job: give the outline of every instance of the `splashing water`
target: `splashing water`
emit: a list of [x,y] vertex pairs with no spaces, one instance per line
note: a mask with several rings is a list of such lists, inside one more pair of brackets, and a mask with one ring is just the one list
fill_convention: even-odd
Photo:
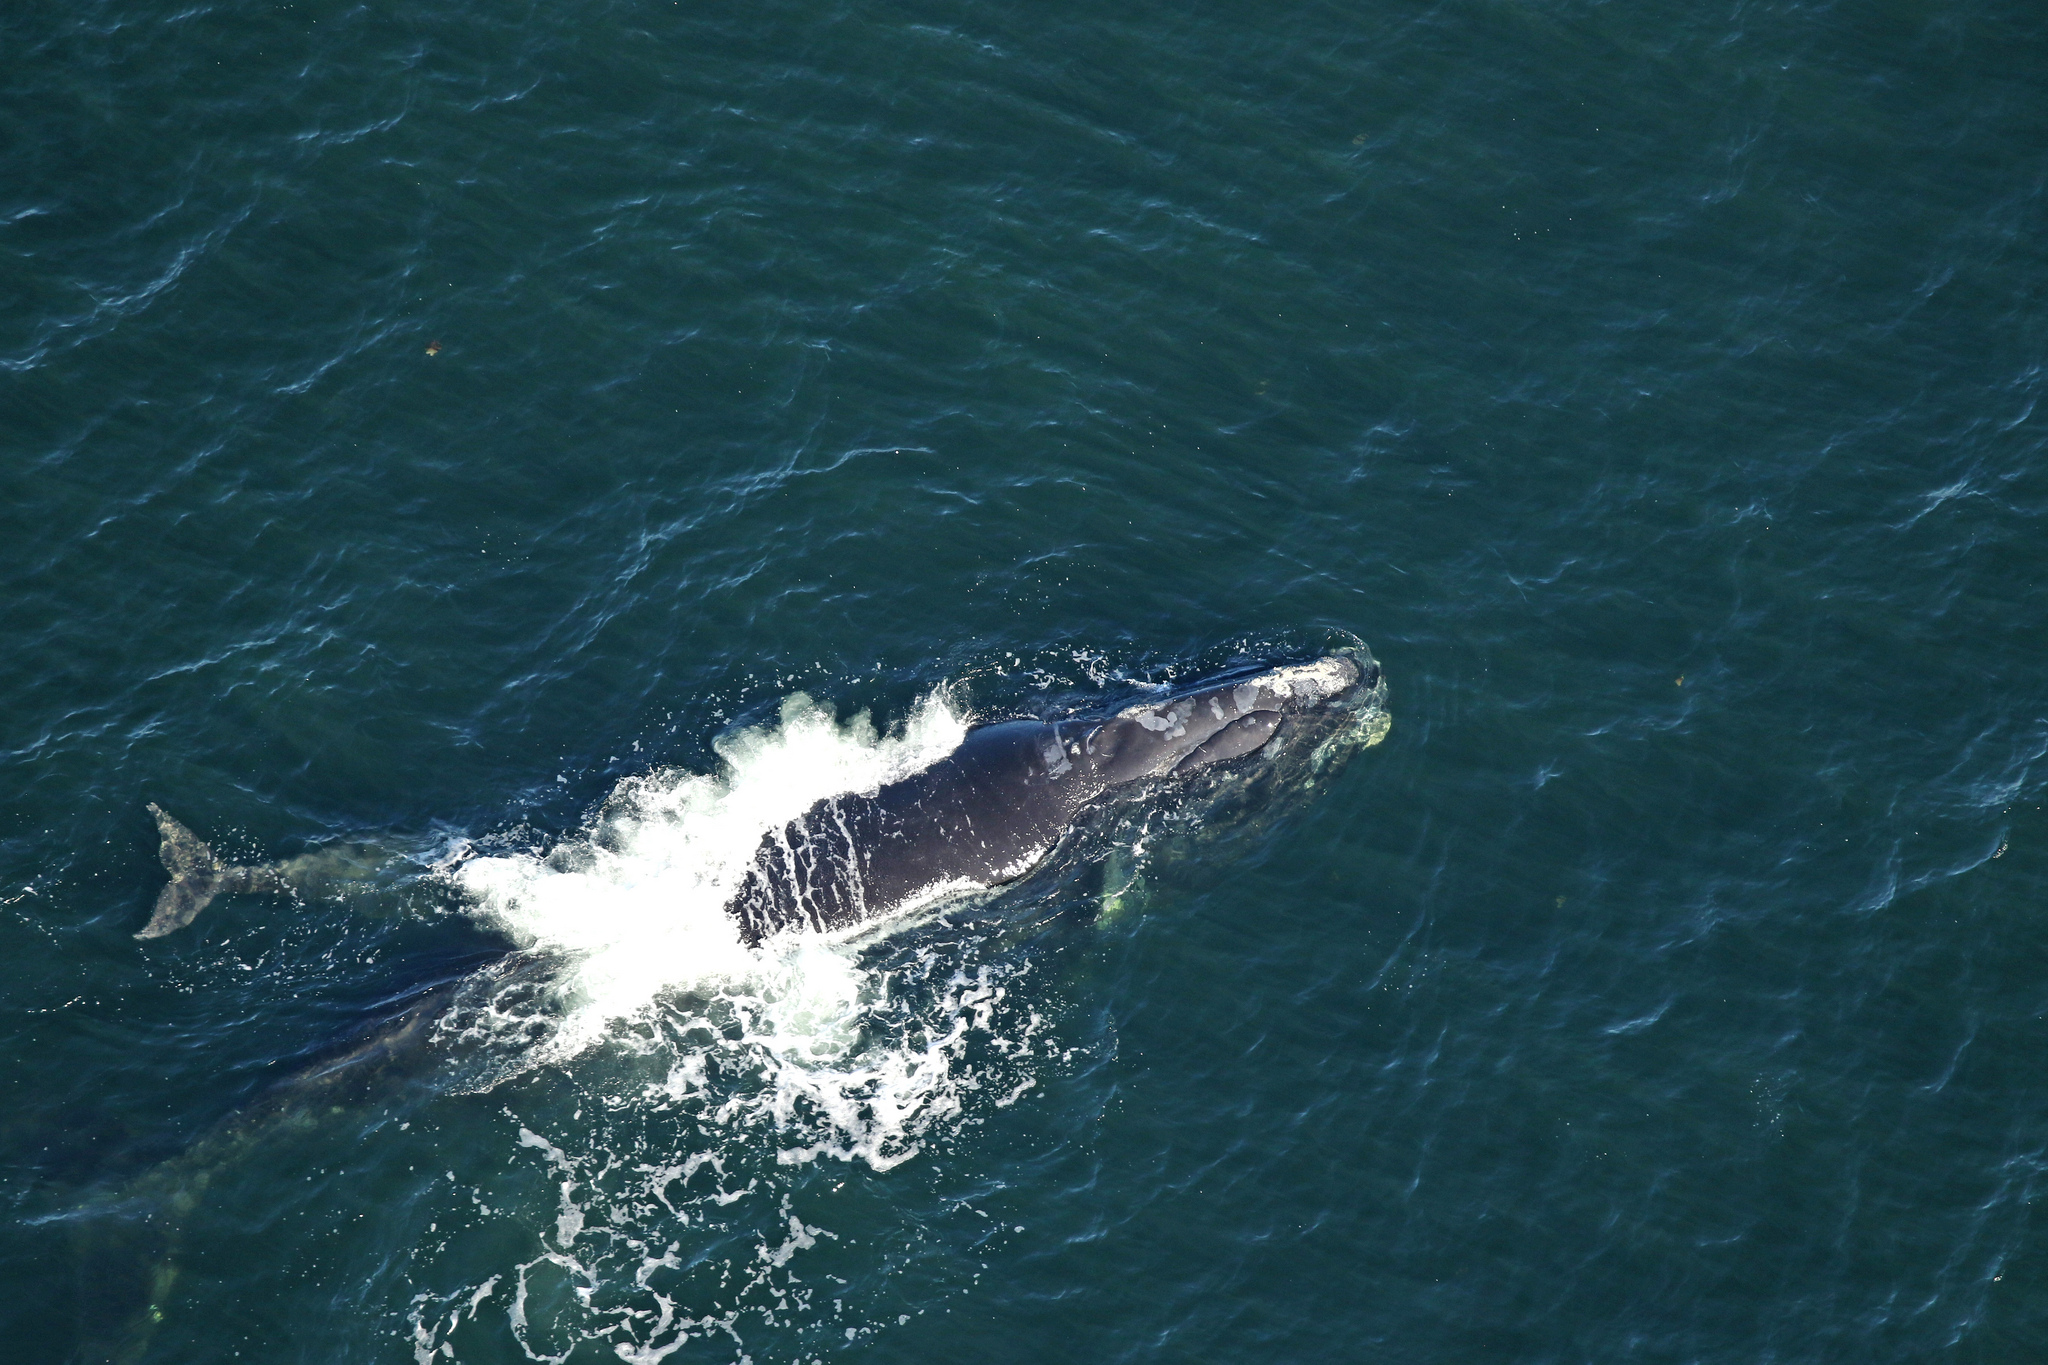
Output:
[[[784,1345],[807,1349],[873,1331],[843,1287],[822,1298],[804,1276],[805,1263],[840,1254],[839,1234],[818,1222],[819,1182],[804,1174],[826,1160],[886,1172],[1030,1092],[1059,1051],[1048,1021],[1017,986],[1029,965],[1011,955],[982,961],[973,933],[876,949],[803,933],[778,936],[757,952],[743,948],[724,908],[764,833],[831,794],[872,790],[927,766],[959,745],[967,722],[943,689],[920,702],[900,734],[879,736],[865,715],[843,724],[801,694],[785,701],[778,723],[729,735],[716,746],[724,767],[716,776],[667,771],[621,782],[583,836],[551,851],[468,858],[447,873],[474,913],[560,965],[545,999],[554,1031],[530,1058],[572,1067],[579,1099],[574,1114],[503,1111],[511,1189],[470,1191],[476,1219],[514,1222],[526,1251],[513,1260],[474,1257],[448,1239],[420,1251],[406,1328],[417,1361],[454,1359],[475,1335],[510,1336],[529,1360],[561,1362],[592,1350],[633,1362],[659,1362],[693,1341],[745,1355],[748,1333],[769,1328]],[[525,1094],[510,1102],[532,1112],[546,1101]]]
[[879,737],[865,712],[843,725],[802,693],[785,700],[778,724],[735,732],[716,744],[725,771],[715,776],[670,769],[622,781],[599,811],[586,837],[563,842],[544,857],[523,853],[474,858],[456,866],[451,877],[475,913],[527,949],[560,957],[566,968],[554,987],[562,1017],[548,1060],[563,1060],[597,1043],[616,1022],[643,1014],[664,990],[758,984],[791,1012],[783,1024],[801,1034],[845,1015],[857,986],[850,957],[796,934],[757,954],[743,947],[724,905],[742,881],[763,833],[800,815],[819,799],[848,792],[869,792],[930,765],[959,745],[968,725],[942,688],[916,706],[901,734]]

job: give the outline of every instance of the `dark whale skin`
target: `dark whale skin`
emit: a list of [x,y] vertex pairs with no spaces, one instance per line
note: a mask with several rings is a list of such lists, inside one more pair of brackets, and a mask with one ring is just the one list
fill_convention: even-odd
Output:
[[1103,718],[1004,722],[974,728],[955,751],[928,768],[871,793],[851,793],[819,801],[801,816],[764,836],[740,889],[725,906],[749,947],[793,928],[825,933],[857,927],[954,890],[995,887],[1022,876],[1041,860],[1087,809],[1119,788],[1183,776],[1264,753],[1288,725],[1319,732],[1347,723],[1384,696],[1379,667],[1370,656],[1346,652],[1302,664],[1219,680]]

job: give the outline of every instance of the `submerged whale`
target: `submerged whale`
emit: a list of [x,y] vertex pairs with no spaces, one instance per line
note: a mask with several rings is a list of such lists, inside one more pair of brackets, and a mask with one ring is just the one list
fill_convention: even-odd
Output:
[[[871,791],[831,796],[763,836],[724,907],[739,942],[756,948],[781,935],[886,932],[893,921],[957,894],[1003,887],[1054,861],[1061,844],[1126,802],[1141,810],[1197,792],[1265,795],[1260,786],[1308,783],[1387,732],[1386,687],[1378,664],[1360,647],[1289,665],[1250,667],[1159,692],[1141,703],[1049,720],[1010,720],[974,727],[950,754],[920,771]],[[101,1196],[71,1219],[82,1286],[80,1360],[134,1362],[143,1356],[175,1286],[182,1227],[217,1172],[269,1134],[324,1123],[344,1108],[413,1084],[436,1090],[465,1034],[463,1019],[504,991],[543,985],[554,967],[547,954],[505,948],[437,979],[342,1046],[270,1086],[179,1154]],[[379,854],[355,845],[331,845],[280,863],[228,864],[184,824],[151,803],[169,879],[138,938],[155,939],[187,926],[219,895],[249,893],[317,894],[374,880]],[[1109,915],[1129,883],[1115,848],[1105,858],[1103,913]]]
[[[738,889],[725,905],[741,941],[752,948],[785,931],[831,933],[873,924],[957,893],[997,888],[1029,874],[1095,807],[1215,770],[1295,757],[1318,763],[1337,746],[1375,743],[1387,730],[1384,681],[1378,663],[1362,650],[1335,652],[1309,662],[1228,674],[1107,715],[999,722],[972,728],[954,751],[930,767],[870,793],[849,793],[820,800],[798,818],[765,834]],[[158,938],[187,925],[219,894],[292,891],[313,867],[308,857],[251,867],[225,864],[190,830],[152,803],[161,838],[161,858],[170,876],[139,939]]]

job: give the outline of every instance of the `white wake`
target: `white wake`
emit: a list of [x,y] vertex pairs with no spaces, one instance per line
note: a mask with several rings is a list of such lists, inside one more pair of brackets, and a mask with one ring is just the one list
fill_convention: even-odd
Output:
[[956,937],[875,949],[796,932],[747,950],[723,907],[744,876],[762,836],[834,793],[869,792],[930,765],[961,743],[968,720],[943,689],[919,703],[900,732],[879,735],[865,715],[842,723],[801,694],[785,701],[778,721],[722,738],[716,773],[662,770],[619,783],[581,835],[542,854],[515,852],[470,857],[446,871],[466,910],[554,964],[544,994],[506,1005],[515,1023],[546,1015],[546,1034],[509,1076],[546,1062],[572,1073],[579,1098],[570,1115],[540,1087],[502,1088],[508,1161],[527,1192],[514,1202],[472,1189],[473,1216],[514,1220],[532,1252],[483,1274],[441,1244],[420,1247],[407,1330],[418,1361],[454,1359],[473,1332],[510,1333],[530,1359],[561,1361],[593,1342],[622,1360],[652,1362],[709,1338],[740,1359],[752,1332],[784,1341],[870,1331],[842,1291],[821,1299],[803,1267],[839,1244],[811,1172],[821,1161],[888,1171],[1030,1092],[1059,1051],[1046,1019],[1017,985],[1028,965]]

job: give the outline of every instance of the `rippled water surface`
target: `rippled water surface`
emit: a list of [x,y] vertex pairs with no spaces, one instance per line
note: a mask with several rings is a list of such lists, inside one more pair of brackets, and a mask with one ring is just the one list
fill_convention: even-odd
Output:
[[[189,3],[90,0],[0,16],[0,1322],[11,1360],[152,1362],[1462,1361],[2033,1361],[2048,1353],[2048,411],[2048,19],[2026,3],[1257,5]],[[975,721],[1080,708],[1247,659],[1297,658],[1357,638],[1385,665],[1393,731],[1319,787],[1248,811],[1162,807],[1006,894],[857,942],[737,947],[716,910],[723,876],[790,812],[932,761]],[[314,855],[326,879],[299,897],[230,896],[173,937],[134,940],[162,883],[150,800],[242,860]],[[462,993],[447,1036],[351,1091],[279,1086],[439,990]]]

